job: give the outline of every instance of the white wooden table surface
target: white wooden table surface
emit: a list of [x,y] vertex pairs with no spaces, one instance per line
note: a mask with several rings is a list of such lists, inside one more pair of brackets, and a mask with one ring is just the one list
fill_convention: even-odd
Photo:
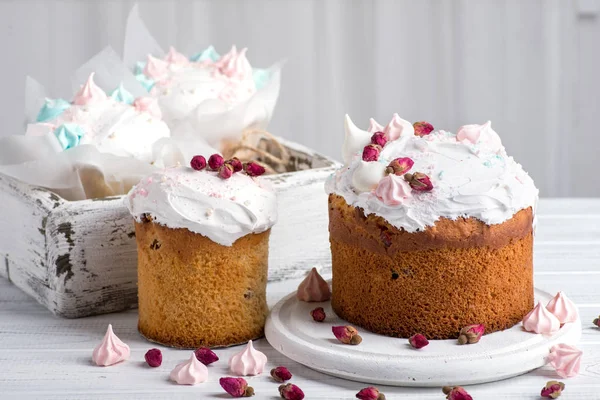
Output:
[[[188,351],[163,348],[163,365],[153,370],[144,365],[144,353],[153,346],[136,333],[137,311],[71,320],[57,318],[5,280],[0,278],[0,398],[87,399],[134,398],[148,399],[165,398],[224,399],[228,397],[219,386],[218,379],[227,375],[226,361],[238,348],[216,351],[222,360],[209,368],[209,382],[192,387],[174,385],[168,381],[168,374],[175,364],[189,357]],[[579,305],[583,323],[583,335],[580,347],[584,353],[581,374],[577,377],[565,380],[566,389],[561,399],[600,400],[600,330],[590,323],[600,312],[600,199],[544,199],[540,202],[535,251],[535,283],[538,288],[553,293],[561,289]],[[287,366],[294,375],[293,382],[303,389],[307,399],[352,399],[357,391],[368,385],[335,378],[310,370],[282,356],[263,339],[256,343],[256,347],[268,355],[269,361],[268,369],[278,365]],[[540,399],[539,394],[546,381],[559,378],[549,366],[519,377],[499,382],[467,387],[475,399]],[[108,323],[112,323],[116,334],[131,346],[131,359],[123,364],[102,368],[91,365],[92,348],[101,340]],[[442,390],[387,387],[379,386],[389,399],[445,399]],[[277,399],[277,385],[267,374],[247,379],[255,389],[257,399]],[[270,305],[296,288],[300,279],[268,284]]]

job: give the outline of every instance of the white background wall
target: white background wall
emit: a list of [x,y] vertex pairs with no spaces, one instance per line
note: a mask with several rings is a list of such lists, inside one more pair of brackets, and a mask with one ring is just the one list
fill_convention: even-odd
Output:
[[[394,111],[410,121],[426,119],[436,127],[452,130],[465,123],[483,123],[490,118],[510,153],[529,171],[545,196],[600,196],[599,167],[600,133],[595,122],[600,112],[600,0],[386,0],[362,1],[338,0],[140,1],[140,13],[163,48],[171,44],[188,54],[212,44],[222,53],[233,44],[249,47],[249,59],[254,66],[265,66],[286,57],[280,100],[270,130],[339,158],[343,135],[342,114],[349,112],[357,124],[366,127],[370,115],[386,124]],[[3,54],[0,65],[0,126],[4,134],[22,133],[25,74],[33,75],[55,93],[70,97],[70,73],[108,44],[121,52],[126,17],[134,1],[104,1],[0,0],[0,48]]]

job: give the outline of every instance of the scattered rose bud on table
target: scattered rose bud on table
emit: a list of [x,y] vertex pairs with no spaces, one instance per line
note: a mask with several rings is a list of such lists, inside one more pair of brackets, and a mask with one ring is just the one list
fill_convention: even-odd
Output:
[[356,398],[360,399],[361,400],[384,400],[386,399],[385,395],[378,390],[378,388],[374,387],[368,387],[362,389],[356,394]]
[[313,310],[310,313],[314,321],[318,322],[322,322],[325,320],[326,316],[324,309],[322,307],[318,307]]
[[289,400],[303,400],[305,396],[302,390],[297,386],[293,384],[289,383],[287,384],[279,386],[279,392],[282,399]]
[[485,331],[484,325],[480,324],[470,325],[465,327],[461,329],[458,339],[458,344],[462,345],[467,344],[471,344],[478,343]]
[[202,364],[207,365],[211,364],[219,360],[219,357],[210,349],[206,347],[202,347],[195,350],[195,355],[196,357]]
[[446,399],[449,400],[473,400],[472,396],[468,394],[466,390],[463,388],[459,386],[452,387],[448,386],[446,386],[442,388],[443,393],[446,394]]
[[162,363],[162,354],[160,350],[156,348],[155,348],[148,350],[145,355],[145,359],[147,363],[150,367],[159,367]]
[[548,381],[546,385],[541,391],[541,397],[555,399],[559,397],[564,389],[565,389],[565,384],[561,382],[555,381]]
[[429,342],[425,336],[421,334],[415,334],[409,338],[409,343],[412,347],[416,349],[420,349],[428,345],[430,343]]
[[333,326],[332,331],[336,338],[341,342],[345,344],[357,345],[362,342],[362,336],[358,335],[358,331],[352,326]]
[[248,385],[247,381],[243,378],[227,377],[223,377],[218,380],[221,386],[227,393],[233,397],[237,398],[242,397],[250,397],[254,395],[254,389]]
[[280,383],[291,379],[292,375],[290,371],[285,367],[281,366],[271,369],[270,373],[274,380]]

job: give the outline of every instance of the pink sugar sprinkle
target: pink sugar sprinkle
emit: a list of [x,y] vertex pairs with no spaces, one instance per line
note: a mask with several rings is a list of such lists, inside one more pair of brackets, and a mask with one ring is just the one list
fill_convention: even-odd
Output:
[[148,196],[148,192],[144,188],[140,188],[137,193],[143,197],[147,197]]
[[147,183],[150,184],[154,181],[153,180],[152,177],[148,177],[147,179]]
[[524,182],[517,176],[515,176],[515,178],[519,183],[523,184]]

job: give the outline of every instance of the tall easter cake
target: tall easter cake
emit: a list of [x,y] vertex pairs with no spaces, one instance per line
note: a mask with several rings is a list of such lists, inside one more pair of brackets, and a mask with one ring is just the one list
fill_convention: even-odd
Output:
[[367,132],[357,128],[347,116],[345,121],[346,137],[343,151],[345,165],[325,183],[329,197],[329,224],[333,274],[332,285],[332,307],[342,319],[377,333],[404,338],[420,333],[431,339],[457,338],[462,327],[473,324],[484,324],[487,333],[505,329],[517,324],[533,307],[533,271],[532,258],[534,221],[538,192],[531,178],[513,158],[508,156],[490,122],[480,125],[465,125],[455,133],[434,130],[431,124],[424,122],[410,123],[395,115],[385,128],[372,120]]
[[40,110],[35,123],[28,125],[26,135],[40,136],[52,133],[56,139],[58,150],[66,150],[79,145],[88,144],[96,146],[99,151],[122,156],[132,157],[148,162],[152,161],[152,146],[157,140],[170,136],[170,130],[161,118],[161,112],[155,99],[148,97],[135,98],[121,85],[108,95],[94,83],[93,73],[75,95],[71,102],[61,99],[48,99]]
[[188,167],[171,168],[159,171],[144,179],[130,191],[125,201],[135,221],[136,238],[138,246],[138,266],[139,330],[147,339],[171,346],[189,348],[204,346],[225,346],[242,343],[262,336],[267,313],[266,291],[268,260],[268,245],[270,229],[277,219],[276,197],[272,191],[264,186],[257,173],[248,164],[244,173],[241,164],[235,159],[224,162],[220,156],[214,154],[209,160],[209,168],[202,156],[195,156],[192,165],[197,171]]

